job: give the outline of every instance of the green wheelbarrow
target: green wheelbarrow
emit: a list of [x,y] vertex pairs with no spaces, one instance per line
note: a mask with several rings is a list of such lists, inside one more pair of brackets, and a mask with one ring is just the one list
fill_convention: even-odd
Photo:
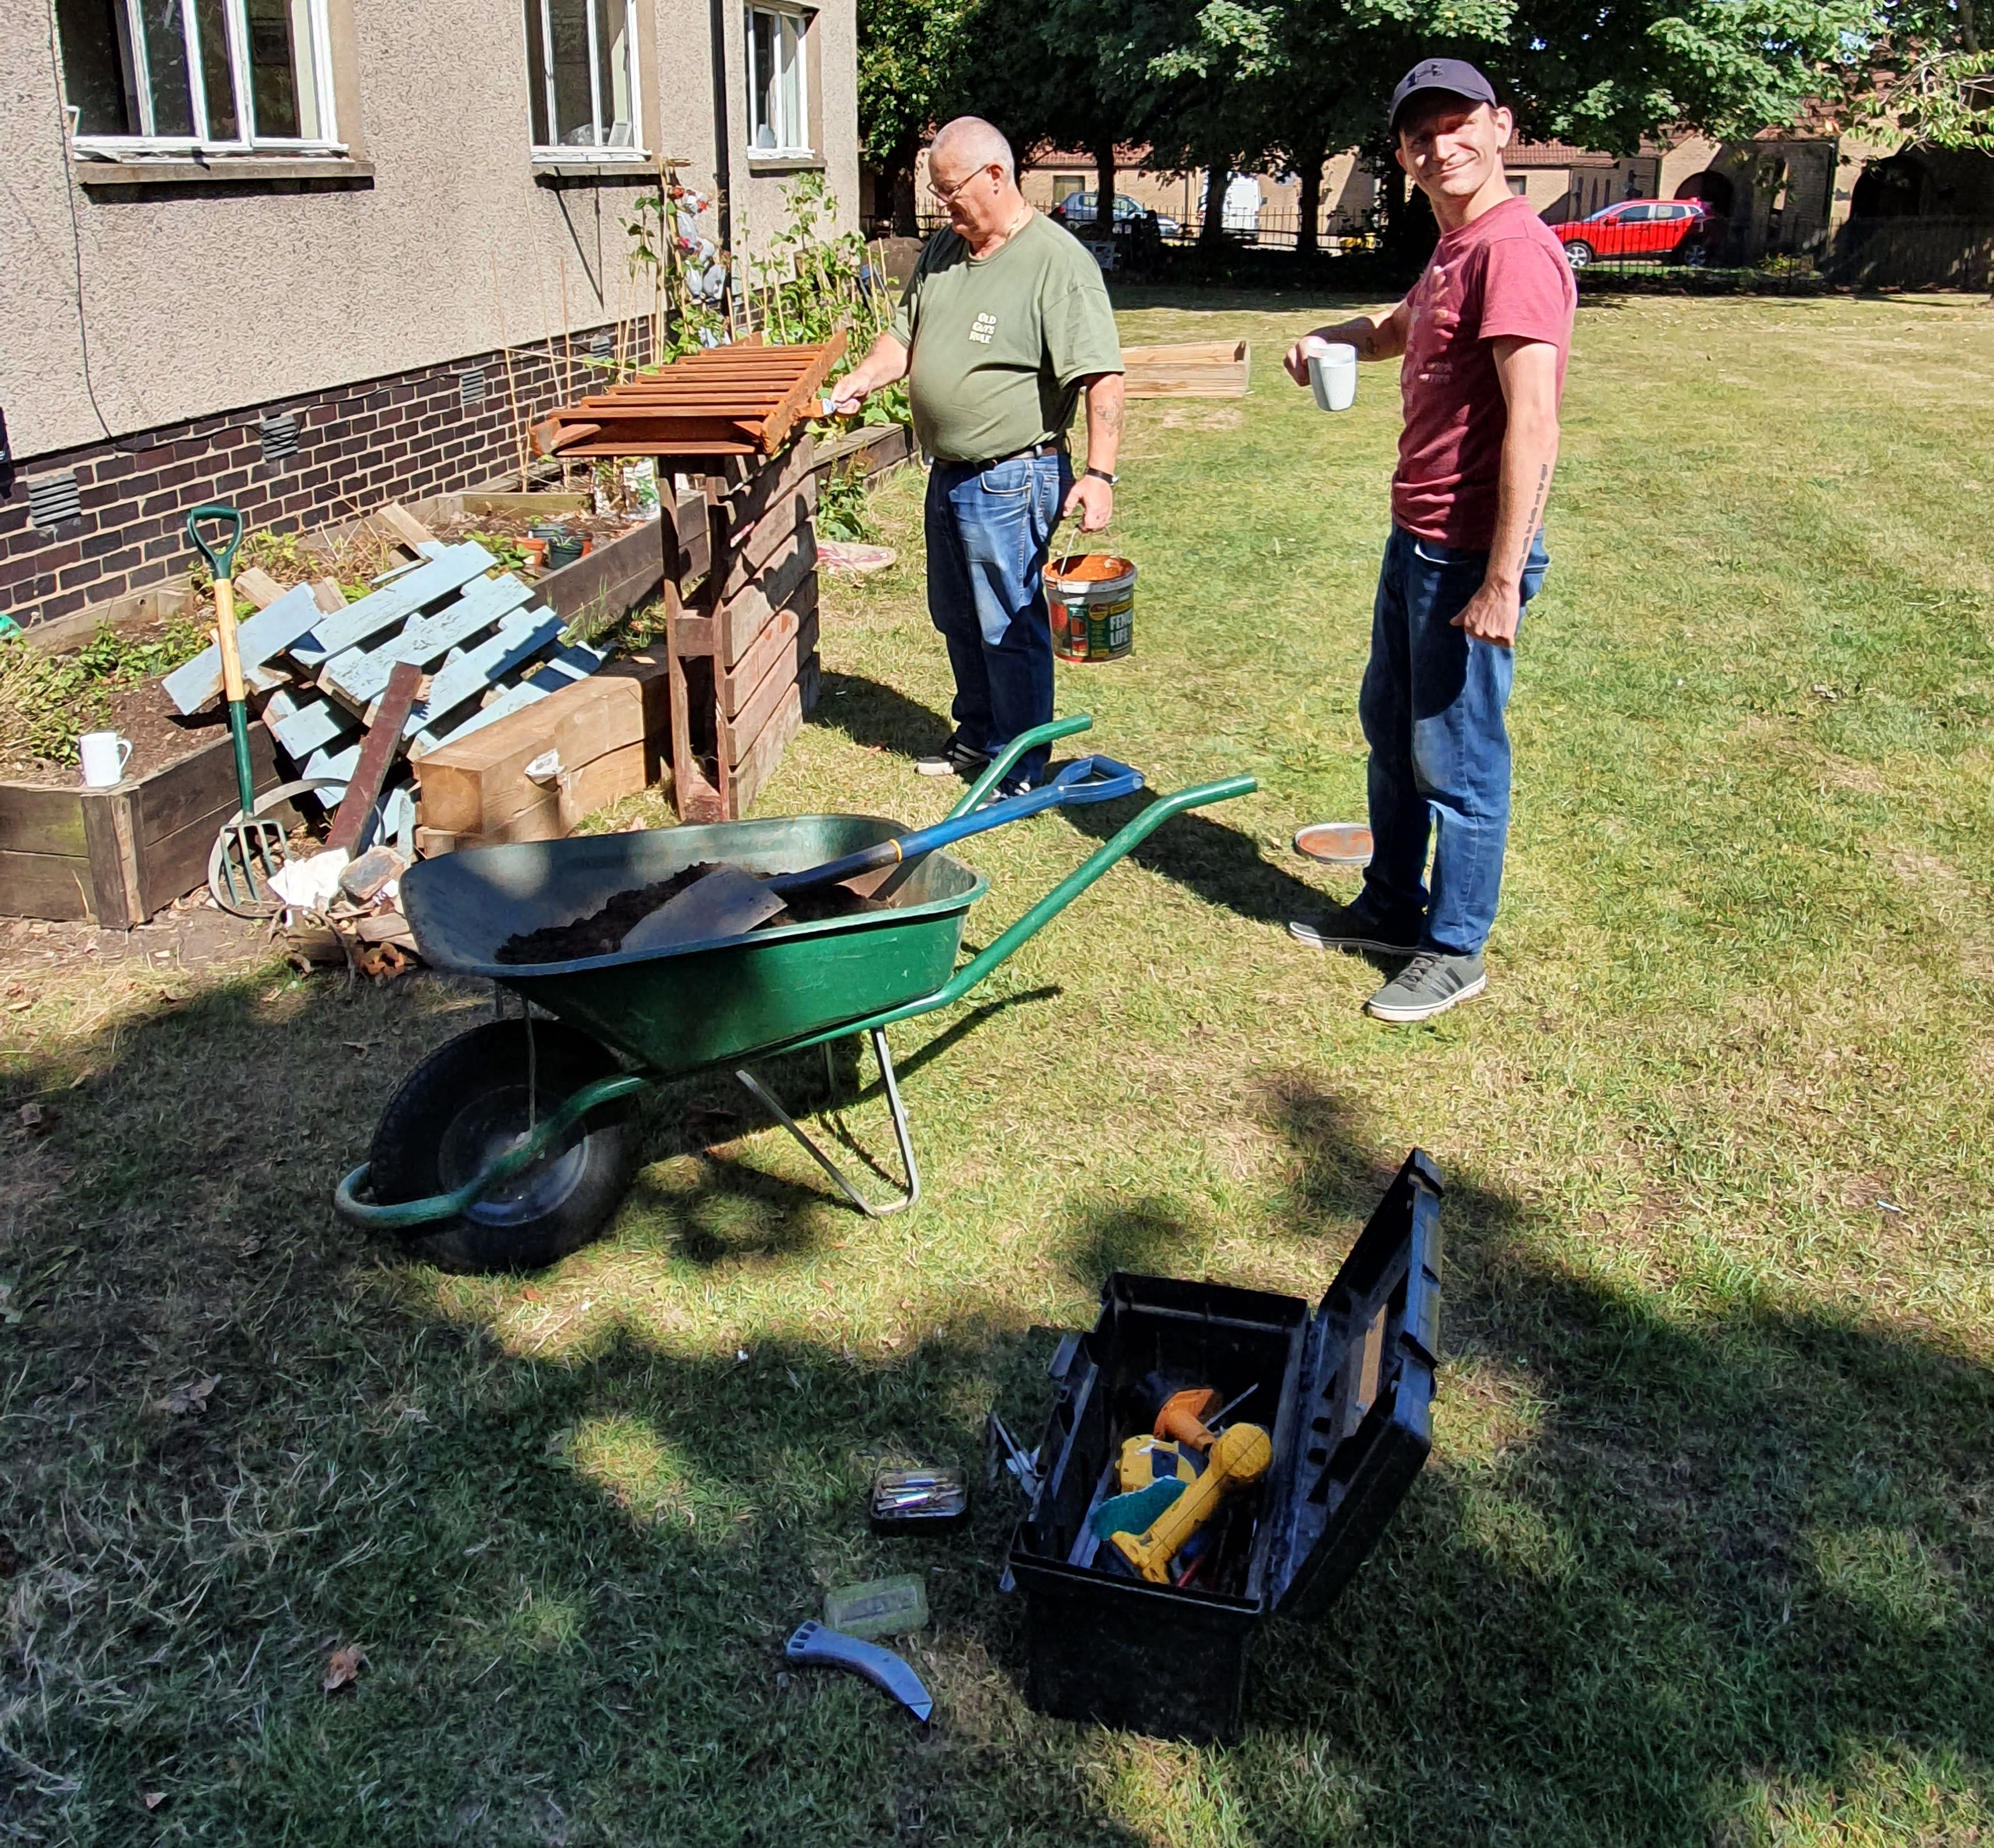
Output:
[[[489,979],[522,998],[524,1017],[497,1019],[446,1044],[409,1074],[381,1116],[367,1162],[338,1184],[334,1207],[352,1223],[394,1233],[418,1254],[451,1268],[534,1268],[595,1237],[617,1208],[636,1163],[629,1100],[649,1086],[724,1066],[797,1139],[854,1208],[875,1218],[914,1205],[920,1181],[885,1029],[957,1003],[1155,829],[1179,812],[1252,792],[1254,779],[1239,777],[1182,790],[1151,804],[982,951],[957,969],[966,914],[988,888],[985,877],[941,850],[931,851],[861,883],[885,909],[767,928],[727,940],[523,966],[496,959],[507,938],[590,914],[614,895],[711,861],[772,874],[812,866],[901,835],[901,825],[878,817],[814,815],[495,846],[420,862],[402,877],[401,900],[422,955],[433,967]],[[904,1191],[884,1204],[872,1203],[749,1070],[749,1064],[822,1044],[835,1096],[831,1042],[869,1035],[877,1059],[906,1178]],[[1079,715],[1014,739],[951,813],[966,815],[1026,751],[1090,727]]]

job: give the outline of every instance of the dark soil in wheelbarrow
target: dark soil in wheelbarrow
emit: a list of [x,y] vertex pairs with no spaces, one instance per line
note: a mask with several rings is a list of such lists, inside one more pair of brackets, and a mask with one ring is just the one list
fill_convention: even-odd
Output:
[[[615,953],[635,925],[661,905],[715,869],[714,863],[701,863],[686,868],[671,878],[617,893],[595,912],[565,924],[512,936],[498,948],[495,959],[502,963],[528,965],[575,960]],[[824,921],[891,908],[886,901],[862,897],[841,885],[834,885],[790,893],[785,908],[759,928]]]

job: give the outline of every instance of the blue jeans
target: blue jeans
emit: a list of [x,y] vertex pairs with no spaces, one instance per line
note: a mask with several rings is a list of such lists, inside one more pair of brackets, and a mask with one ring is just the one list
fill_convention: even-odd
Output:
[[[1418,539],[1395,526],[1388,540],[1375,604],[1372,651],[1358,700],[1362,727],[1370,749],[1368,805],[1375,846],[1364,884],[1365,906],[1382,919],[1423,924],[1421,947],[1457,955],[1475,955],[1484,947],[1496,915],[1510,810],[1511,754],[1504,716],[1514,674],[1514,652],[1472,637],[1451,623],[1482,585],[1489,554]],[[1538,592],[1549,561],[1539,533],[1522,577],[1523,606]],[[1430,897],[1425,879],[1430,837],[1434,842]]]
[[[979,471],[970,465],[937,461],[930,471],[925,507],[928,603],[931,619],[946,644],[957,687],[951,714],[962,746],[994,755],[1016,735],[1051,720],[1054,707],[1054,667],[1048,605],[1043,578],[1051,537],[1073,476],[1064,453],[1050,454],[998,462]],[[1042,779],[1050,750],[1042,746],[1019,761],[1007,780]]]

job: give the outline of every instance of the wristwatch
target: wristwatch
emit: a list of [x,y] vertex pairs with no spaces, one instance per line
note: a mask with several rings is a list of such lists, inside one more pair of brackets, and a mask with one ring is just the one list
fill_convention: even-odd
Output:
[[1112,486],[1119,482],[1119,475],[1090,467],[1084,471],[1085,475],[1101,480]]

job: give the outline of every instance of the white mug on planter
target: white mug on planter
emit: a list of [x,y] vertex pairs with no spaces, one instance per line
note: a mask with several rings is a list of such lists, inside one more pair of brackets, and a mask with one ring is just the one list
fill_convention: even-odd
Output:
[[1317,409],[1324,411],[1342,411],[1352,407],[1355,395],[1358,361],[1355,347],[1347,344],[1311,341],[1308,344],[1308,369],[1311,388]]
[[83,735],[79,741],[83,781],[87,787],[107,787],[122,781],[125,769],[134,747],[132,742],[122,738],[114,731],[101,731]]

